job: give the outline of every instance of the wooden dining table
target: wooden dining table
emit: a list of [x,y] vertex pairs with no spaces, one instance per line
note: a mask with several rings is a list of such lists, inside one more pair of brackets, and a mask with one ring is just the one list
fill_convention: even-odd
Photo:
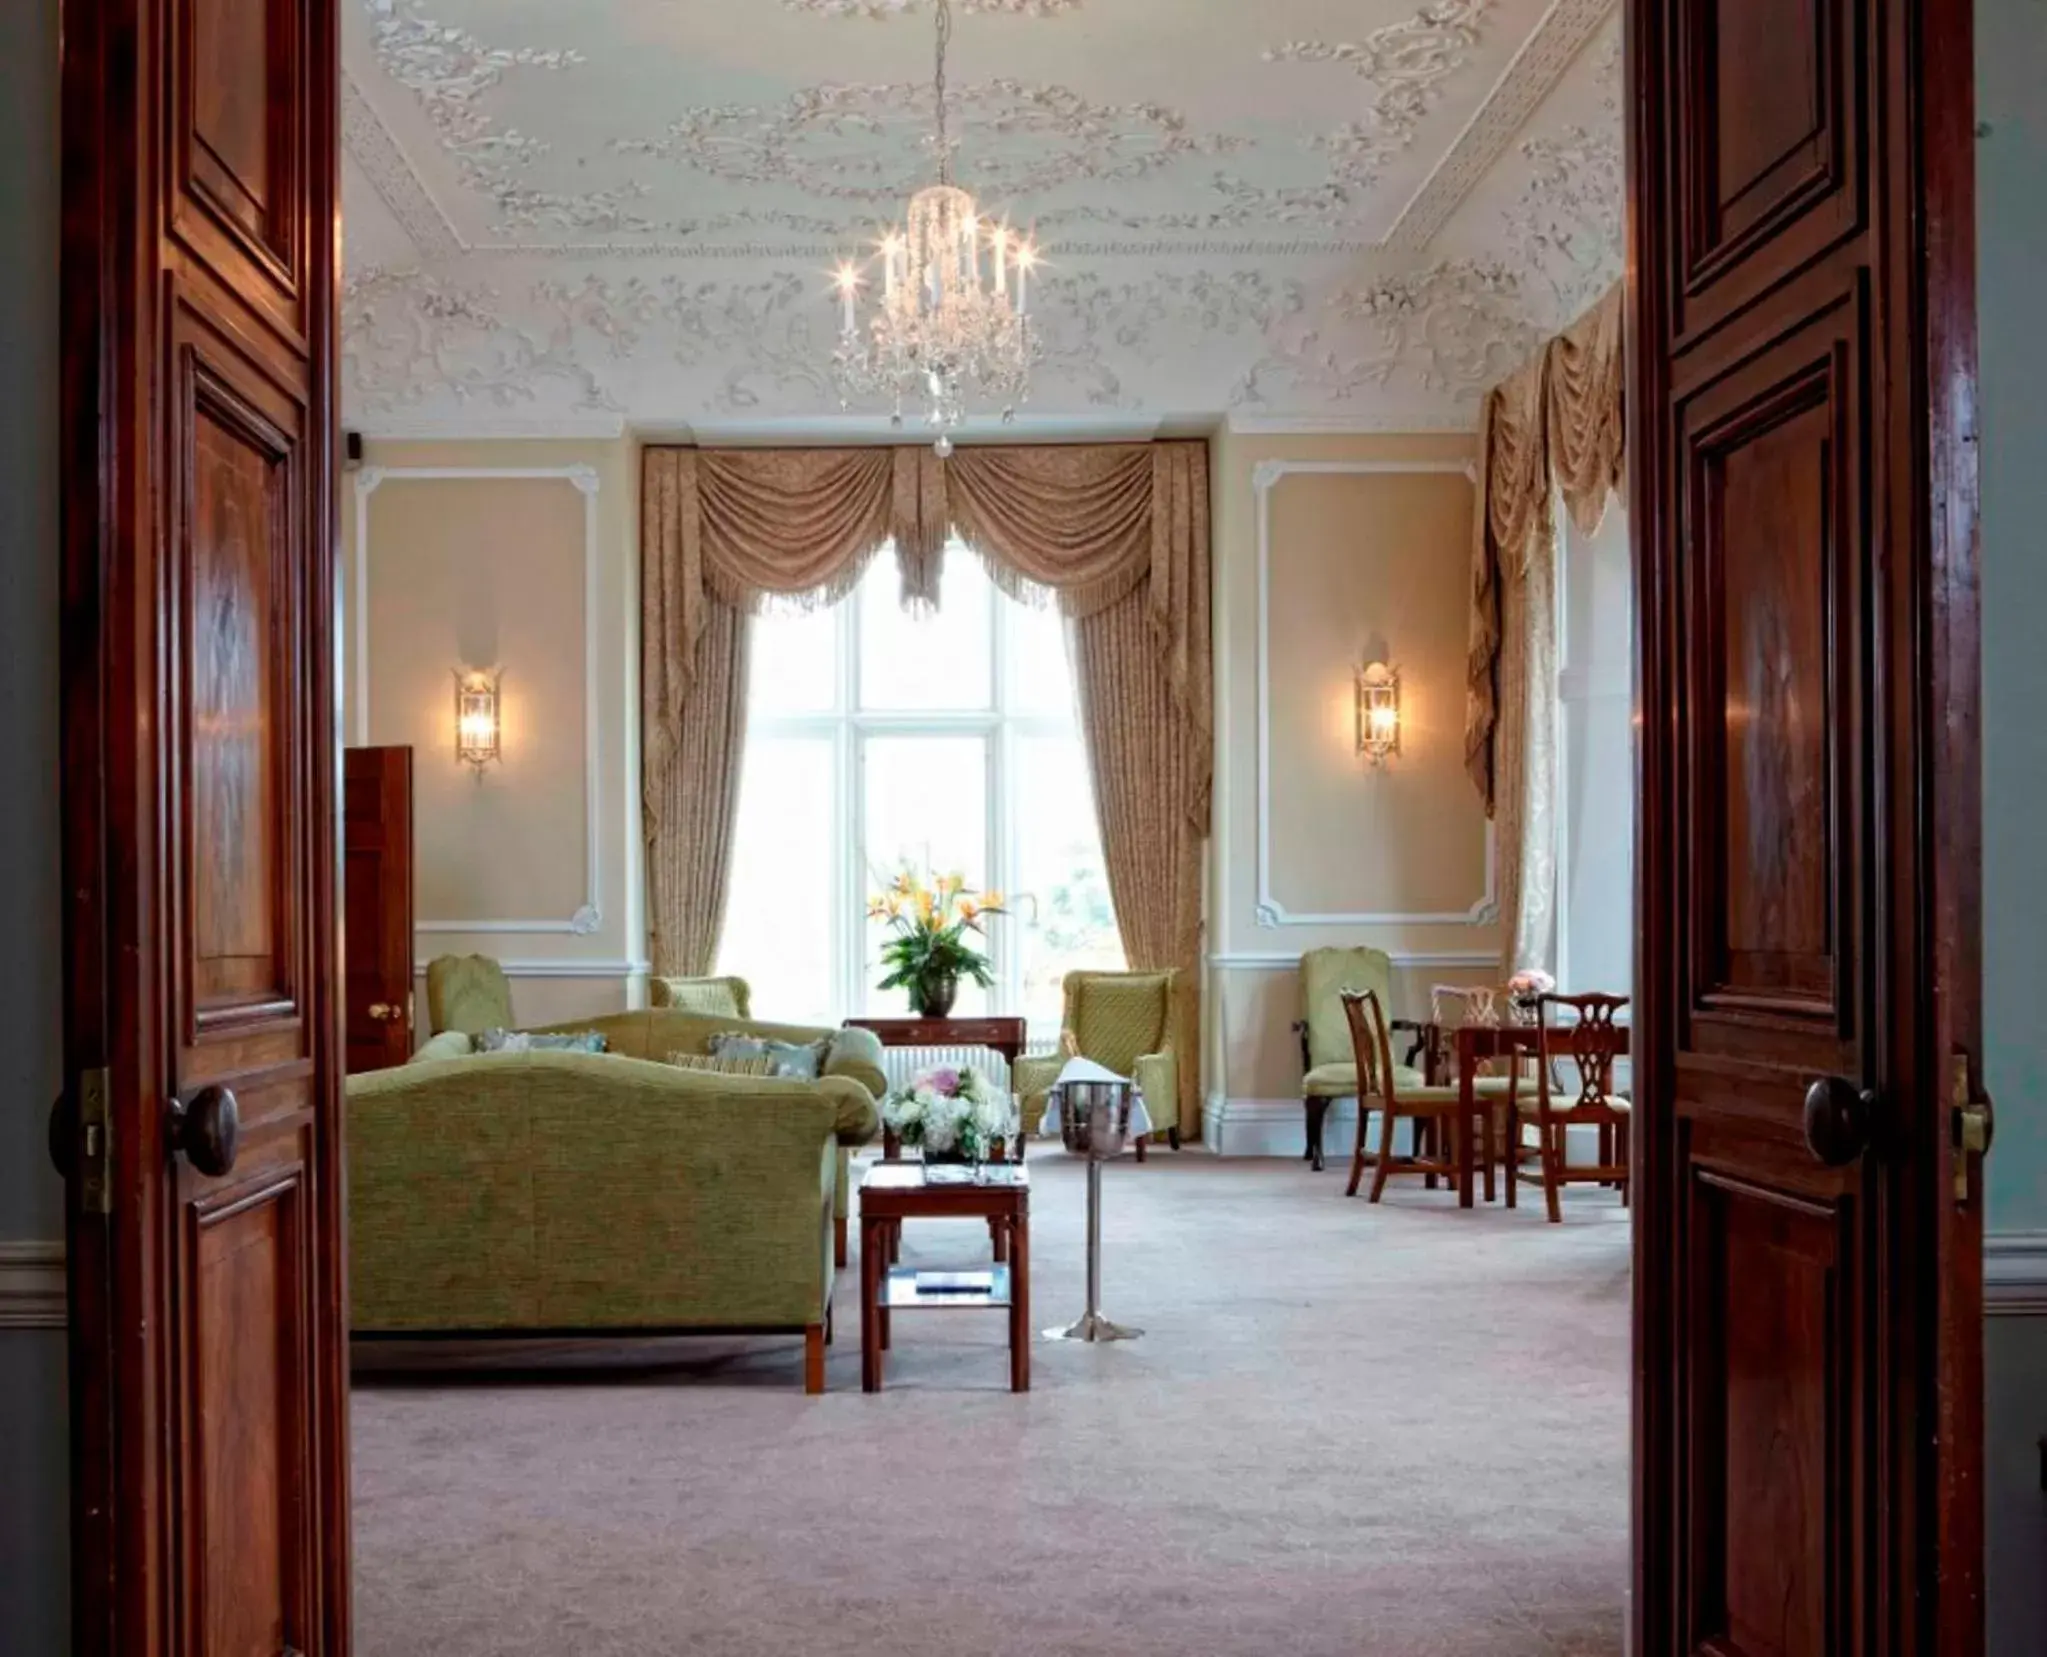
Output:
[[[1475,1151],[1486,1123],[1480,1109],[1490,1109],[1491,1101],[1481,1100],[1475,1088],[1480,1064],[1504,1058],[1515,1062],[1540,1057],[1542,1030],[1536,1025],[1474,1023],[1448,1027],[1430,1021],[1421,1025],[1425,1081],[1430,1085],[1441,1085],[1446,1061],[1454,1068],[1460,1095],[1454,1129],[1457,1191],[1460,1207],[1474,1207],[1477,1169]],[[1485,1200],[1495,1201],[1493,1164],[1489,1158],[1484,1169]],[[1515,1148],[1509,1143],[1502,1151],[1512,1155]]]

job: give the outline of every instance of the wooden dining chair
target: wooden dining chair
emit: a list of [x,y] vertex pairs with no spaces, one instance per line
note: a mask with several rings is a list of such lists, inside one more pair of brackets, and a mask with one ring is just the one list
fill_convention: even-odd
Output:
[[[1505,1205],[1516,1207],[1518,1172],[1531,1161],[1539,1165],[1549,1222],[1561,1223],[1560,1193],[1566,1183],[1592,1183],[1618,1187],[1624,1207],[1628,1204],[1631,1100],[1612,1091],[1613,1061],[1629,1052],[1629,1031],[1615,1020],[1629,998],[1600,993],[1576,995],[1546,994],[1538,999],[1539,1061],[1534,1068],[1532,1099],[1525,1090],[1531,1084],[1519,1078],[1508,1102]],[[1598,1128],[1598,1154],[1593,1164],[1572,1164],[1567,1157],[1568,1129],[1575,1124]],[[1552,1008],[1570,1010],[1572,1021],[1558,1025],[1550,1016]],[[1564,1065],[1576,1074],[1575,1097],[1559,1071]]]
[[[1437,1177],[1456,1180],[1455,1137],[1468,1126],[1458,1121],[1461,1099],[1457,1086],[1404,1085],[1393,1062],[1387,1020],[1376,990],[1342,991],[1340,998],[1350,1030],[1358,1075],[1358,1133],[1346,1195],[1356,1196],[1368,1163],[1375,1169],[1368,1201],[1378,1203],[1391,1173],[1420,1173],[1432,1188]],[[1397,1125],[1403,1116],[1413,1122],[1414,1141],[1409,1156],[1397,1156],[1393,1150]],[[1369,1118],[1376,1099],[1382,1125],[1376,1152],[1367,1152]],[[1490,1116],[1485,1126],[1485,1155],[1489,1165],[1493,1152]]]

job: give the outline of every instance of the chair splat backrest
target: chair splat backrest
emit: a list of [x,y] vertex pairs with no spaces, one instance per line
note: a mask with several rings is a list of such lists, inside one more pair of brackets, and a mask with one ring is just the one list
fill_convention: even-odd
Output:
[[1385,1005],[1391,998],[1391,958],[1383,951],[1367,947],[1324,947],[1305,952],[1300,967],[1305,1068],[1352,1061],[1352,1039],[1338,998],[1343,990],[1373,990]]
[[1361,1100],[1370,1094],[1384,1098],[1394,1083],[1389,1034],[1380,997],[1375,989],[1356,990],[1345,988],[1338,993],[1351,1037]]
[[[1618,1024],[1616,1014],[1630,1003],[1627,997],[1591,992],[1577,995],[1545,994],[1537,1000],[1542,1061],[1538,1068],[1543,1104],[1549,1104],[1551,1059],[1568,1058],[1579,1071],[1578,1097],[1570,1108],[1604,1108],[1610,1100],[1614,1060],[1630,1051],[1628,1031]],[[1569,1008],[1575,1016],[1570,1023],[1552,1023],[1550,1008]]]

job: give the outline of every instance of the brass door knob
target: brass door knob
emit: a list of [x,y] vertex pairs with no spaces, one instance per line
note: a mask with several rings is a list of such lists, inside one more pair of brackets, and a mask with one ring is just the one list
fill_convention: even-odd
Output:
[[397,1022],[403,1018],[403,1009],[397,1004],[381,1002],[370,1004],[366,1015],[372,1020],[380,1022]]

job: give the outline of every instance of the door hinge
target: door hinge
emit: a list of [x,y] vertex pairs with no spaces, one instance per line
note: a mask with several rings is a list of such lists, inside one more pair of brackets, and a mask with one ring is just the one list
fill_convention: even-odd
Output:
[[1987,1096],[1980,1095],[1974,1085],[1967,1053],[1958,1051],[1953,1055],[1952,1108],[1952,1176],[1954,1200],[1959,1207],[1968,1204],[1971,1190],[1971,1167],[1986,1157],[1994,1140],[1995,1122],[1994,1108]]

